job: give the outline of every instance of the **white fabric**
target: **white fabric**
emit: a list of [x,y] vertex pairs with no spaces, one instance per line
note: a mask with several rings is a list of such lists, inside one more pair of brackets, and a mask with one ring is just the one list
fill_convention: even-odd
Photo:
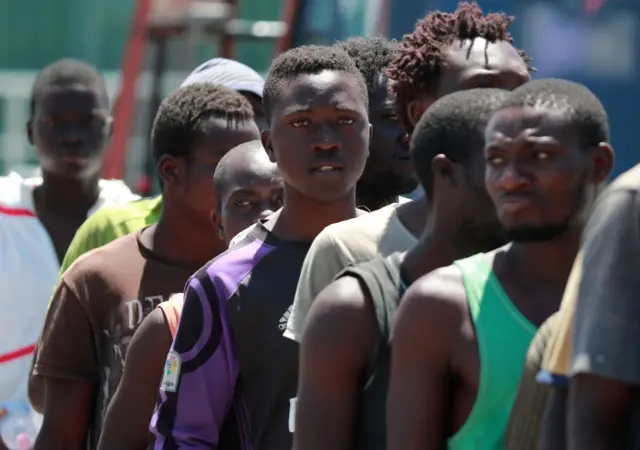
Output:
[[[49,300],[57,283],[59,268],[58,258],[48,233],[35,214],[32,190],[43,182],[40,178],[25,179],[13,173],[0,178],[0,356],[36,343],[44,321]],[[7,401],[23,401],[27,399],[27,384],[32,354],[0,364],[0,404]],[[99,201],[90,209],[89,214],[104,206],[124,203],[138,199],[121,180],[101,180]]]

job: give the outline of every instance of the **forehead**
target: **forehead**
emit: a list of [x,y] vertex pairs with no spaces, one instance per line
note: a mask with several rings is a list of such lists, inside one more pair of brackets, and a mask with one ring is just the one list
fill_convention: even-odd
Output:
[[355,76],[343,72],[333,71],[324,71],[317,74],[304,74],[291,79],[282,90],[282,94],[274,108],[274,112],[278,115],[287,115],[302,110],[331,109],[348,109],[364,111],[365,105],[362,89]]
[[279,185],[281,180],[277,165],[269,160],[265,151],[252,153],[243,157],[238,157],[228,161],[223,182],[227,185],[230,190],[239,189],[247,189],[259,184],[270,183]]
[[[457,41],[452,44],[447,51],[447,67],[445,75],[442,79],[442,95],[452,92],[461,88],[468,89],[476,87],[487,87],[486,81],[492,77],[496,80],[499,76],[504,82],[505,86],[493,85],[491,87],[502,87],[510,89],[518,87],[510,84],[519,85],[526,81],[529,77],[527,65],[514,47],[506,41],[489,42],[482,38],[477,38],[473,40]],[[510,78],[514,78],[514,82],[510,83]]]
[[213,148],[224,154],[237,145],[260,138],[260,134],[256,124],[253,120],[241,121],[237,122],[233,121],[230,122],[221,118],[207,118],[202,125],[202,136],[199,143],[195,148],[201,148],[208,151]]
[[532,137],[551,137],[558,141],[575,138],[575,130],[567,119],[567,115],[560,110],[547,107],[511,107],[497,112],[492,118],[487,126],[486,132],[488,141],[502,138],[515,139],[525,134]]
[[108,107],[107,100],[103,92],[95,88],[88,87],[80,84],[70,84],[68,85],[53,85],[45,87],[35,98],[35,102],[37,106],[36,110],[40,109],[49,113],[61,112],[70,110],[77,111],[93,111],[101,109],[106,110]]

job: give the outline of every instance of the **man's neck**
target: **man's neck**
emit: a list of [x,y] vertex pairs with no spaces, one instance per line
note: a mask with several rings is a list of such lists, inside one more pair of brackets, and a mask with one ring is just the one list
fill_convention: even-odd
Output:
[[408,251],[404,260],[405,269],[410,278],[414,281],[421,276],[439,268],[451,265],[454,261],[470,256],[479,252],[492,250],[477,242],[467,241],[456,233],[457,227],[453,225],[442,216],[438,217],[437,213],[431,210],[428,216],[427,223],[415,246]]
[[526,274],[527,278],[532,279],[545,280],[552,282],[566,283],[579,249],[582,228],[569,231],[559,238],[544,242],[515,242],[509,245],[501,255],[496,255],[494,267],[499,270],[500,265],[511,273]]
[[81,179],[65,177],[58,175],[44,172],[42,175],[43,183],[34,190],[34,201],[37,210],[51,212],[56,212],[65,213],[71,215],[80,214],[86,216],[87,211],[97,202],[100,193],[99,186],[99,173],[91,177]]
[[311,241],[328,225],[356,217],[358,213],[356,207],[354,191],[352,191],[339,200],[329,203],[318,202],[291,188],[285,187],[284,205],[273,227],[273,233],[282,240],[290,240]]
[[185,211],[181,208],[176,208],[165,200],[160,218],[157,223],[147,229],[143,241],[147,247],[163,259],[182,265],[192,267],[199,267],[226,250],[227,246],[223,240],[219,239],[211,223],[208,218],[200,217],[193,211]]

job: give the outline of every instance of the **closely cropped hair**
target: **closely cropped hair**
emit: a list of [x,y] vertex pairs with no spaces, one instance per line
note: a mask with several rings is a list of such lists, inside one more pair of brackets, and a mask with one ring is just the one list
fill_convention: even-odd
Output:
[[73,59],[61,59],[47,66],[40,71],[35,79],[31,94],[30,103],[30,115],[34,116],[36,102],[39,96],[48,88],[54,86],[65,86],[74,84],[78,84],[90,89],[96,89],[99,94],[102,95],[105,102],[105,108],[109,109],[109,103],[107,91],[104,79],[98,70],[92,66],[84,62]]
[[578,134],[579,142],[582,147],[587,148],[597,146],[603,142],[610,142],[610,130],[607,112],[602,104],[595,94],[586,87],[578,83],[561,79],[539,79],[526,83],[513,91],[509,101],[503,106],[527,106],[553,109],[561,113]]
[[314,75],[326,70],[343,72],[354,76],[362,90],[363,100],[368,109],[368,93],[365,81],[351,57],[343,50],[334,46],[332,47],[311,45],[293,48],[279,55],[272,63],[265,81],[263,96],[263,104],[267,121],[271,124],[271,117],[274,105],[282,96],[282,89],[286,86],[296,77],[302,75]]
[[431,168],[432,162],[435,156],[442,154],[454,162],[465,166],[478,154],[483,152],[484,146],[484,130],[491,116],[504,105],[510,95],[508,91],[492,88],[476,88],[447,95],[439,99],[428,108],[418,122],[412,135],[410,146],[415,169],[427,196],[432,195],[433,187],[433,174]]
[[151,138],[153,155],[156,161],[165,155],[171,155],[177,157],[188,157],[196,141],[202,134],[207,119],[214,118],[225,120],[230,123],[250,121],[254,120],[254,113],[250,103],[246,98],[237,92],[224,86],[209,84],[192,84],[179,89],[165,99],[160,106],[154,121]]
[[222,201],[226,195],[228,179],[227,181],[230,166],[238,162],[242,164],[250,158],[257,154],[264,153],[266,156],[266,152],[260,140],[254,140],[238,145],[225,154],[218,163],[215,170],[213,180],[215,193],[218,199],[218,207],[222,208]]
[[[485,15],[477,3],[461,2],[454,13],[435,11],[418,21],[413,32],[404,36],[387,73],[392,82],[391,87],[396,96],[396,108],[400,119],[407,129],[412,128],[407,112],[407,105],[413,100],[425,94],[432,94],[447,64],[446,55],[447,48],[456,41],[482,38],[489,42],[505,41],[513,45],[513,39],[508,30],[514,18],[502,13],[492,13]],[[535,70],[531,65],[532,59],[522,50],[517,50],[531,71]]]
[[336,46],[346,51],[348,55],[352,58],[363,77],[367,85],[370,95],[377,86],[380,80],[380,74],[385,75],[384,70],[389,67],[393,58],[394,52],[398,45],[397,41],[388,39],[383,37],[352,37],[344,41],[336,42]]

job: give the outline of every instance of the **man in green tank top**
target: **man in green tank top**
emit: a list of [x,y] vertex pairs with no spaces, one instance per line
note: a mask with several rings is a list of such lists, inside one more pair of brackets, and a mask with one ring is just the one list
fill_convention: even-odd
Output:
[[448,95],[438,100],[423,114],[412,136],[411,149],[421,183],[431,201],[426,230],[417,243],[406,255],[398,253],[345,269],[332,284],[323,290],[312,305],[301,344],[300,375],[294,440],[296,449],[352,449],[373,450],[386,448],[385,415],[390,361],[389,346],[391,326],[398,301],[410,281],[432,270],[450,264],[456,259],[482,251],[487,251],[506,242],[492,203],[484,187],[483,129],[492,114],[507,99],[508,91],[493,89],[473,89]]
[[613,159],[606,113],[597,98],[582,85],[562,80],[535,80],[513,91],[509,100],[491,119],[485,131],[485,185],[511,243],[492,252],[469,257],[418,279],[403,297],[397,314],[392,345],[393,354],[387,414],[389,450],[423,449],[496,450],[504,448],[504,432],[518,387],[527,350],[538,326],[558,308],[578,248],[583,225],[597,195],[611,171]]

